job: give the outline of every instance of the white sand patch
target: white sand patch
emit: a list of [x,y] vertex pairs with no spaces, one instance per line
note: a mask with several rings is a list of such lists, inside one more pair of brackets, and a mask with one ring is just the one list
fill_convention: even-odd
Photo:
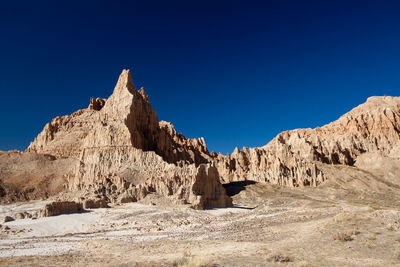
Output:
[[34,220],[29,219],[17,220],[7,223],[8,227],[17,226],[26,229],[32,230],[24,235],[24,237],[43,236],[58,236],[68,234],[80,233],[88,231],[90,226],[96,223],[102,223],[101,212],[96,212],[90,211],[90,212],[67,214],[49,217],[45,217]]

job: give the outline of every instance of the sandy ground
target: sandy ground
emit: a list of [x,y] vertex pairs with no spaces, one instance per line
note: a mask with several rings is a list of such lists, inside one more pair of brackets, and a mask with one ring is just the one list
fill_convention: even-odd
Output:
[[[142,203],[133,203],[116,206],[106,209],[95,209],[82,213],[62,215],[34,220],[26,219],[3,223],[11,229],[1,232],[0,249],[0,265],[37,266],[224,266],[400,266],[400,203],[397,195],[379,195],[375,193],[343,191],[336,189],[299,189],[281,188],[260,184],[238,184],[228,189],[233,196],[235,207],[231,208],[200,211],[181,206],[167,205],[168,201],[153,195]],[[4,206],[0,206],[0,216],[9,215],[22,211],[40,209],[45,202],[30,202]],[[333,240],[336,233],[349,237],[349,241]]]

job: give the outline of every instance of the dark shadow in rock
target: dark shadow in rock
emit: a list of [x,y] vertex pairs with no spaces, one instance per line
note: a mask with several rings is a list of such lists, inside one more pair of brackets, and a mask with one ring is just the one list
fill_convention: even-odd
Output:
[[74,211],[64,212],[48,216],[43,216],[44,218],[60,216],[61,215],[66,215],[79,214],[90,213],[94,211],[91,209],[82,209],[84,210]]
[[246,189],[246,186],[254,184],[256,184],[256,182],[251,180],[245,180],[247,181],[243,181],[231,182],[223,185],[229,197],[230,195],[231,197],[237,194]]
[[248,207],[236,205],[235,205],[232,207],[231,208],[241,209],[252,210],[256,208],[257,208],[257,206],[253,207]]
[[253,207],[249,207],[237,205],[233,204],[235,205],[228,207],[223,207],[207,208],[203,209],[206,210],[211,210],[228,209],[239,209],[252,210],[258,207],[258,206]]

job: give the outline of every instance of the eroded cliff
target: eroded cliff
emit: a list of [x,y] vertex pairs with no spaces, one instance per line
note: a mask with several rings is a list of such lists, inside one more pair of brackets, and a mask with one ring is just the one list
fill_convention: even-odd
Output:
[[290,186],[317,186],[331,177],[323,170],[325,165],[342,165],[353,166],[359,156],[367,152],[377,152],[384,156],[390,156],[392,151],[400,142],[400,97],[385,96],[383,97],[369,97],[366,103],[360,105],[342,116],[338,120],[324,126],[313,129],[298,129],[281,133],[265,146],[257,148],[244,148],[240,151],[237,147],[231,155],[218,155],[216,158],[218,169],[222,178],[226,181],[251,180]]
[[[134,201],[144,198],[149,192],[156,192],[167,196],[171,196],[184,203],[191,203],[195,208],[222,207],[232,205],[231,200],[226,194],[219,180],[217,169],[210,165],[209,154],[203,139],[189,139],[176,132],[172,124],[165,122],[159,122],[156,112],[150,104],[148,97],[143,87],[138,92],[133,82],[129,70],[124,70],[120,76],[113,93],[108,99],[92,99],[88,108],[76,112],[71,115],[56,118],[46,125],[43,130],[27,149],[28,152],[54,155],[58,158],[73,158],[79,160],[74,173],[68,175],[68,189],[73,190],[80,190],[85,192],[83,198],[105,198],[110,201]],[[197,190],[199,183],[204,190]]]

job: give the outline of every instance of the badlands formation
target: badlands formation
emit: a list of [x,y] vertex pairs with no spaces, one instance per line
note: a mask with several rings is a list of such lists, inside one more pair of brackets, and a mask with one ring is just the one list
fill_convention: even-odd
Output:
[[400,98],[385,96],[383,97],[369,97],[367,102],[355,108],[330,124],[312,129],[300,129],[282,132],[265,146],[258,148],[244,148],[240,151],[237,147],[232,154],[225,156],[219,155],[217,159],[219,171],[225,181],[236,181],[244,179],[295,187],[300,186],[317,186],[332,178],[325,169],[330,165],[337,165],[354,166],[359,155],[375,153],[378,157],[400,158]]
[[[108,202],[131,202],[143,199],[150,191],[173,197],[176,203],[189,203],[195,208],[227,207],[232,205],[232,200],[226,194],[220,182],[217,168],[213,165],[203,139],[188,139],[176,132],[172,124],[163,121],[159,122],[156,112],[152,107],[144,89],[136,90],[129,70],[124,70],[120,76],[113,93],[108,99],[91,99],[88,109],[79,110],[70,115],[55,118],[50,122],[30,145],[25,153],[13,152],[3,155],[5,167],[2,190],[9,199],[30,199],[30,195],[41,194],[34,191],[45,186],[49,188],[44,194],[52,193],[63,186],[69,191],[81,193],[80,201],[104,200]],[[47,177],[35,171],[24,173],[27,167],[23,166],[21,171],[15,172],[8,168],[10,161],[20,159],[23,165],[35,163],[24,159],[32,156],[42,167],[39,171],[52,169]],[[8,188],[17,188],[20,176],[27,180],[38,179],[37,185],[12,192]],[[22,180],[21,186],[26,186]]]
[[177,132],[171,122],[159,121],[144,88],[136,89],[129,70],[123,70],[112,94],[108,99],[92,98],[87,108],[66,116],[58,117],[49,122],[24,152],[16,151],[0,152],[0,216],[7,216],[0,228],[0,265],[71,265],[218,266],[265,266],[287,264],[295,266],[380,266],[400,264],[400,97],[371,97],[364,103],[327,125],[313,129],[300,129],[282,132],[263,147],[235,149],[232,154],[225,155],[209,152],[203,138],[190,139]]

